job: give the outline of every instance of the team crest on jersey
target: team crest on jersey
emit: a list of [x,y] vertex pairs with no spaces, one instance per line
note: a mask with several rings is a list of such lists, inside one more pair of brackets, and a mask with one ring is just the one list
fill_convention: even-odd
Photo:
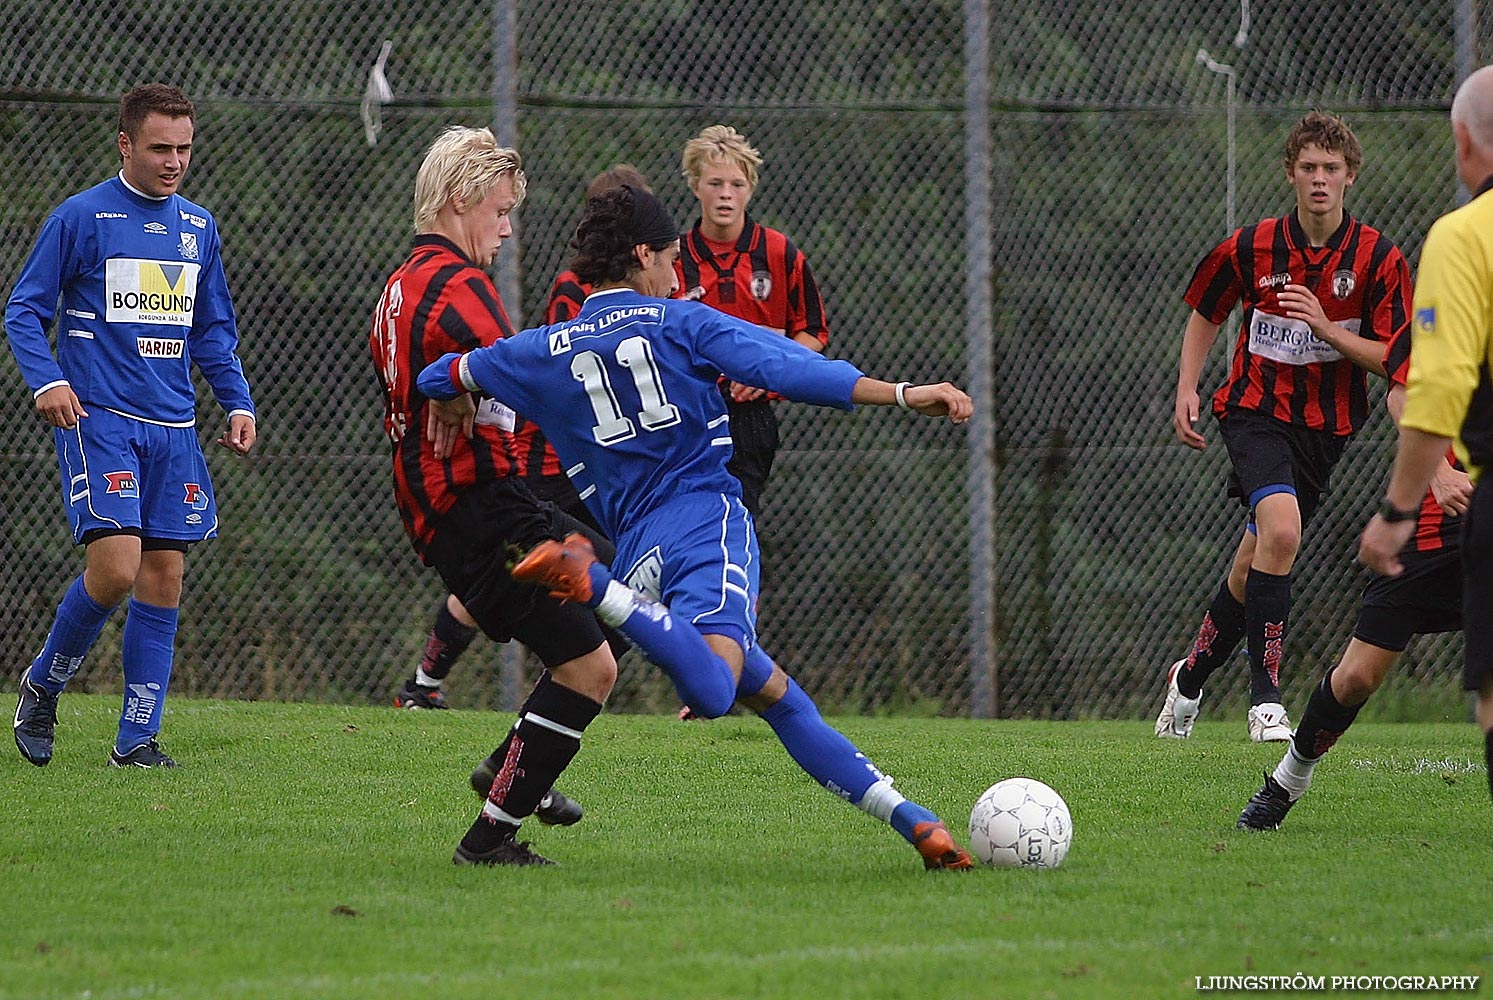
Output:
[[199,483],[183,483],[185,493],[183,502],[198,511],[207,509],[209,498],[207,492]]
[[1340,269],[1333,273],[1331,281],[1331,289],[1334,297],[1340,300],[1346,299],[1352,294],[1356,287],[1356,276],[1351,269]]
[[167,233],[167,227],[161,223],[153,221],[145,224],[143,228],[145,232],[158,235],[163,235]]
[[1261,276],[1257,281],[1257,288],[1262,290],[1269,289],[1277,289],[1282,288],[1291,282],[1291,276],[1288,271]]
[[133,471],[120,471],[118,472],[107,472],[103,474],[107,484],[106,493],[120,496],[124,498],[138,498],[139,494],[137,480]]
[[180,232],[180,252],[182,257],[189,260],[197,260],[199,256],[197,238],[195,234],[186,232]]
[[772,291],[772,280],[770,274],[764,271],[755,271],[752,276],[750,287],[751,292],[758,301],[765,301],[770,298]]
[[1436,311],[1434,307],[1416,309],[1414,316],[1415,326],[1415,332],[1419,333],[1434,334],[1436,329]]
[[699,301],[703,299],[705,292],[703,286],[697,285],[686,291],[683,297],[686,301]]

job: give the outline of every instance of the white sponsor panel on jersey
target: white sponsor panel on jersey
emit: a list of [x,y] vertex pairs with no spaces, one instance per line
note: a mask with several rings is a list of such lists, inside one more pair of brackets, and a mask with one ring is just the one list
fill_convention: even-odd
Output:
[[500,401],[492,398],[483,398],[478,403],[476,410],[475,424],[496,426],[505,432],[511,432],[515,429],[516,417],[516,411]]
[[112,258],[107,261],[105,289],[106,307],[105,322],[188,326],[192,325],[200,266],[196,264],[131,258]]
[[150,358],[159,358],[178,359],[182,357],[185,343],[183,339],[168,338],[154,338],[138,337],[137,342],[137,348],[141,357]]
[[[1273,315],[1257,309],[1252,315],[1249,333],[1249,350],[1251,354],[1285,364],[1296,365],[1318,364],[1340,360],[1344,357],[1338,350],[1316,336],[1305,321]],[[1337,324],[1356,333],[1360,325],[1359,319],[1339,320]]]

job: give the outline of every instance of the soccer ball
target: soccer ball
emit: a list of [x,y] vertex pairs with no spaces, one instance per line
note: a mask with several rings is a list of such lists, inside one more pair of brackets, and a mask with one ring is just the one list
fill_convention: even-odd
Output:
[[969,837],[973,853],[985,864],[993,866],[1050,869],[1058,867],[1064,859],[1071,843],[1072,827],[1068,806],[1057,792],[1041,781],[1023,777],[1004,779],[987,789],[975,803],[969,820]]

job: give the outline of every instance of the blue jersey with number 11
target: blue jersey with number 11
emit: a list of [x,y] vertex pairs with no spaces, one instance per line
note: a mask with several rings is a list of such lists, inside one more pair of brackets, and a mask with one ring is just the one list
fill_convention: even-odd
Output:
[[[792,400],[852,410],[851,390],[863,373],[847,362],[828,360],[793,341],[699,303],[646,297],[627,289],[613,289],[589,295],[575,320],[529,330],[464,356],[469,379],[540,426],[556,448],[577,490],[612,538],[619,538],[632,524],[672,498],[691,491],[740,495],[739,483],[725,470],[732,445],[726,410],[716,382],[719,373],[744,384],[771,389]],[[453,396],[450,356],[424,370],[418,386],[435,398]]]

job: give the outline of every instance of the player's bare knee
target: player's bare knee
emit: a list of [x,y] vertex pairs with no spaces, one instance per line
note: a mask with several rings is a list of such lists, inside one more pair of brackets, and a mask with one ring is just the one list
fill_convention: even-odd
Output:
[[596,649],[587,654],[554,667],[550,672],[555,681],[598,702],[605,702],[615,684],[617,677],[617,665],[608,645],[604,643]]

